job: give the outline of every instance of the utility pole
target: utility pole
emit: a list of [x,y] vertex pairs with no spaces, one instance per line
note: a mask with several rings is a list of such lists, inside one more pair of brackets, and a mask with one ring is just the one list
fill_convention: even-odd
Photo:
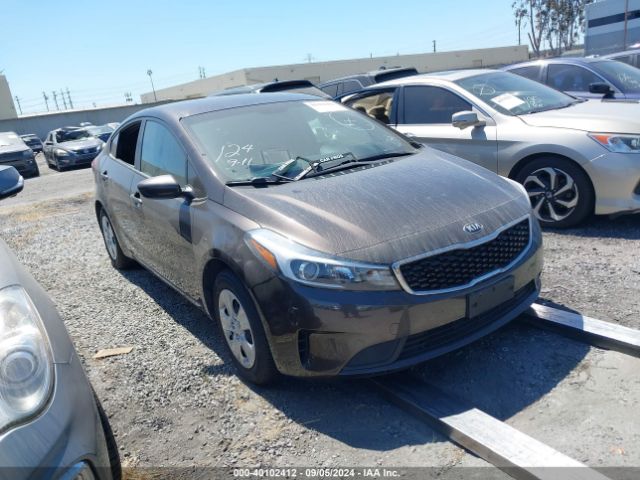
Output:
[[66,92],[69,104],[71,109],[75,108],[73,106],[73,105],[72,101],[68,87],[66,88]]
[[49,98],[44,91],[42,92],[45,103],[47,110],[48,112],[49,110],[48,100]]
[[206,78],[205,69],[204,67],[200,66],[198,68],[199,74],[199,78],[202,79]]
[[157,97],[155,89],[152,78],[153,71],[150,69],[147,70],[147,75],[149,76],[153,92],[154,96],[154,101],[157,102]]
[[16,94],[15,99],[17,103],[18,107],[18,108],[20,112],[20,115],[22,115],[22,111],[19,98]]
[[56,107],[56,110],[60,110],[57,98],[57,93],[54,91],[52,91],[52,93]]
[[436,53],[436,40],[434,40],[432,41],[433,47],[433,52]]
[[309,64],[310,63],[311,63],[313,59],[313,57],[311,53],[308,53],[305,58]]
[[66,110],[68,109],[67,107],[67,103],[64,95],[64,91],[61,89],[60,93],[63,103],[65,111]]

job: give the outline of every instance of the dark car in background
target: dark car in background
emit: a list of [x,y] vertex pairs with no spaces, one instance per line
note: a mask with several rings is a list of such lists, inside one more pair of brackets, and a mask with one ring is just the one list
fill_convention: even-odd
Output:
[[298,93],[220,96],[168,104],[143,110],[128,118],[114,134],[93,165],[96,192],[95,211],[109,257],[115,268],[127,268],[137,261],[202,308],[215,320],[237,372],[252,383],[267,383],[279,373],[304,377],[373,374],[403,369],[469,343],[497,329],[524,311],[539,294],[542,263],[541,231],[523,186],[460,158],[413,143],[377,121],[336,102]]
[[14,132],[0,132],[0,166],[14,166],[23,177],[36,177],[40,174],[38,166],[35,159],[33,150],[23,141],[23,139]]
[[[52,478],[68,480],[118,480],[121,476],[118,449],[106,415],[93,391],[62,320],[49,296],[20,263],[0,238],[0,359],[0,480],[17,480],[39,478]],[[13,167],[0,166],[0,199],[17,194],[22,189],[23,179]]]
[[366,73],[347,76],[331,80],[318,85],[318,88],[333,98],[338,98],[343,96],[360,90],[365,87],[375,84],[391,80],[405,77],[417,74],[419,72],[414,68],[391,68],[387,69],[382,69]]
[[622,62],[595,57],[597,58],[558,58],[541,60],[511,65],[502,69],[542,83],[574,96],[582,98],[603,98],[616,101],[635,100],[640,100],[640,70]]
[[35,154],[39,153],[43,151],[43,144],[41,140],[34,134],[26,134],[20,136],[25,143]]
[[49,132],[44,143],[44,155],[49,167],[57,169],[59,171],[73,167],[89,165],[98,154],[102,148],[104,142],[98,138],[92,136],[85,128],[70,127],[66,127]]
[[97,138],[104,142],[106,142],[110,137],[114,130],[115,129],[108,125],[104,125],[100,126],[90,126],[83,128],[88,132],[91,137]]
[[307,80],[289,80],[287,81],[276,81],[229,88],[212,94],[209,96],[219,96],[240,94],[247,93],[259,93],[290,92],[303,93],[325,98],[330,98],[328,95],[318,88],[311,82]]
[[628,50],[611,54],[605,55],[599,58],[605,59],[609,59],[619,61],[630,65],[637,68],[640,68],[640,48],[636,49]]

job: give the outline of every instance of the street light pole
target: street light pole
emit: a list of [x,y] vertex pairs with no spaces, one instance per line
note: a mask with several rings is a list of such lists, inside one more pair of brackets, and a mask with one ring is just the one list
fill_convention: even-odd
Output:
[[147,71],[147,75],[149,76],[153,92],[154,96],[154,101],[157,102],[157,98],[155,89],[152,78],[152,73],[153,73],[151,69],[148,69]]

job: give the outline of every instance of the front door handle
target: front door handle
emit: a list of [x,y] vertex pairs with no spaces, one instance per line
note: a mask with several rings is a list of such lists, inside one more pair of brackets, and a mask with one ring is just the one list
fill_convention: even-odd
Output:
[[109,178],[108,173],[106,170],[102,172],[101,173],[100,175],[103,181],[107,181]]
[[137,190],[136,192],[130,195],[131,200],[132,199],[134,206],[139,207],[142,205],[142,199],[140,194]]

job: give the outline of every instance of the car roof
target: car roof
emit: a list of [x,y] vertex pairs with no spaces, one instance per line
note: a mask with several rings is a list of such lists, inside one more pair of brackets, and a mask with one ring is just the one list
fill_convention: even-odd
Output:
[[516,68],[548,64],[559,64],[582,65],[586,65],[599,62],[614,61],[604,57],[555,57],[557,58],[541,59],[509,65],[502,69],[507,71]]
[[500,72],[500,70],[488,69],[465,69],[461,70],[456,70],[428,73],[409,76],[391,80],[367,87],[367,89],[372,89],[389,86],[395,86],[409,84],[417,84],[427,82],[431,80],[455,81],[483,74],[495,72]]
[[640,54],[640,48],[634,48],[636,49],[631,49],[614,53],[609,54],[600,56],[599,58],[606,59],[610,59],[617,58],[621,56],[633,55],[635,54],[636,55]]
[[[302,93],[280,92],[275,93],[263,93],[259,95],[251,93],[244,93],[232,95],[211,96],[203,98],[187,100],[169,103],[141,110],[133,114],[129,119],[147,116],[154,116],[163,119],[171,120],[214,111],[257,105],[290,101],[322,101],[321,97]],[[325,98],[324,101],[331,101]]]

